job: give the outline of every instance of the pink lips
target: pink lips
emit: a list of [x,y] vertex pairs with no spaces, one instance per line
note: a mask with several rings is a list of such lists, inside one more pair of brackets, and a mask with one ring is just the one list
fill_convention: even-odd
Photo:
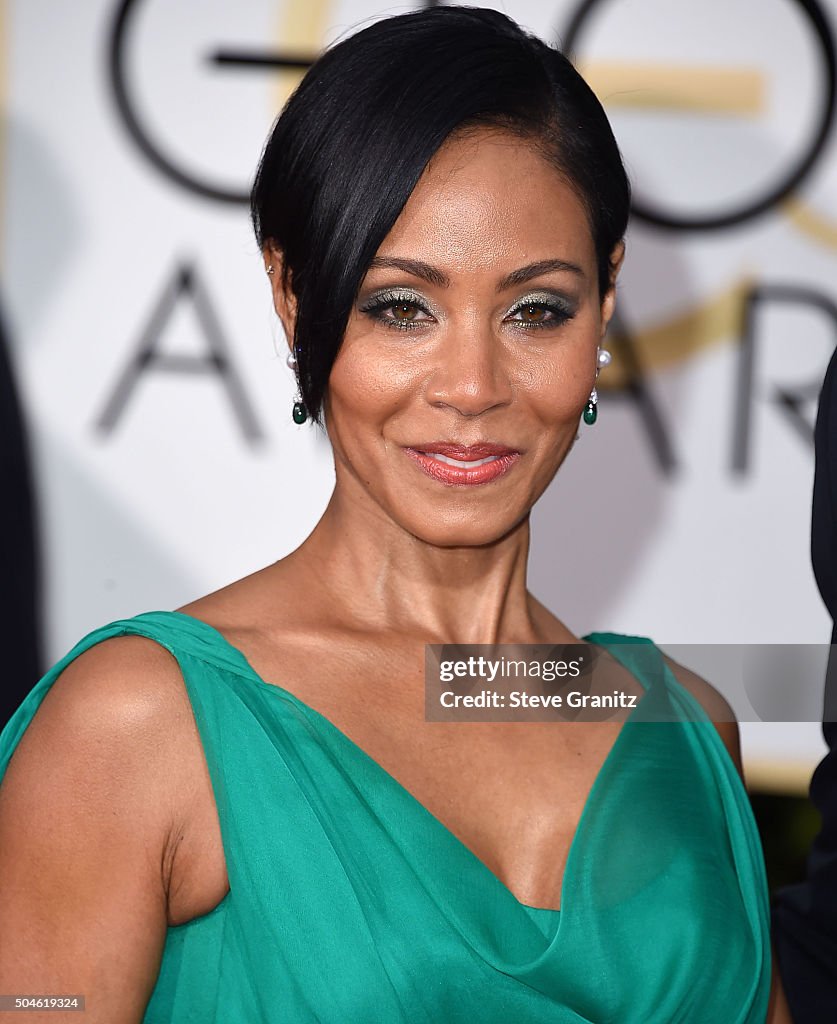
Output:
[[505,474],[520,458],[520,452],[506,446],[485,442],[468,446],[446,442],[432,442],[404,448],[405,453],[431,478],[448,485],[473,485],[487,483]]

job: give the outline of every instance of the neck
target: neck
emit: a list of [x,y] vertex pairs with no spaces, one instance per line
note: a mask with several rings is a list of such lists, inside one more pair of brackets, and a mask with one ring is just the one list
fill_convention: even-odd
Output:
[[326,510],[313,532],[283,563],[306,591],[306,603],[328,617],[363,632],[383,630],[422,637],[427,642],[468,643],[538,642],[534,618],[536,603],[526,591],[526,574],[530,535],[528,516],[508,534],[487,546],[441,547],[427,543],[397,525],[379,506],[345,500],[338,484]]

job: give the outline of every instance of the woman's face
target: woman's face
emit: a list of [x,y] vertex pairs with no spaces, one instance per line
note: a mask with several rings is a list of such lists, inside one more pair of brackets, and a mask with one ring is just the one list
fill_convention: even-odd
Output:
[[503,132],[483,130],[469,138],[451,138],[432,159],[364,279],[330,378],[324,409],[341,496],[369,503],[404,530],[436,546],[485,545],[505,535],[523,520],[552,479],[572,445],[595,378],[597,350],[612,310],[613,291],[600,300],[596,255],[585,209],[570,187],[529,144]]

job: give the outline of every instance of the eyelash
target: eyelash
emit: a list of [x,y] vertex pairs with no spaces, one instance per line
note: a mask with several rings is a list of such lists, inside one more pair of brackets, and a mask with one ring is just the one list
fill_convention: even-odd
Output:
[[[431,315],[429,311],[417,296],[388,292],[380,295],[362,307],[361,311],[389,328],[400,330],[410,330],[418,328],[428,321],[404,321],[385,317],[380,314],[396,305],[408,305],[420,310],[423,314]],[[528,301],[524,300],[512,308],[508,313],[515,314],[526,308],[542,309],[552,314],[554,319],[541,322],[512,321],[524,330],[543,329],[560,326],[573,318],[575,313],[560,303],[548,300]]]

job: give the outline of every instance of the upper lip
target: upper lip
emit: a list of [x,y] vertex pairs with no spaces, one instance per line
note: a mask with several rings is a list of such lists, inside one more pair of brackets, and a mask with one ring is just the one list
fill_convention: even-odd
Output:
[[519,454],[519,450],[504,445],[491,442],[480,442],[470,445],[451,442],[434,441],[426,443],[420,443],[408,446],[413,450],[418,452],[439,454],[463,461],[474,461],[494,456],[500,456],[512,454]]

